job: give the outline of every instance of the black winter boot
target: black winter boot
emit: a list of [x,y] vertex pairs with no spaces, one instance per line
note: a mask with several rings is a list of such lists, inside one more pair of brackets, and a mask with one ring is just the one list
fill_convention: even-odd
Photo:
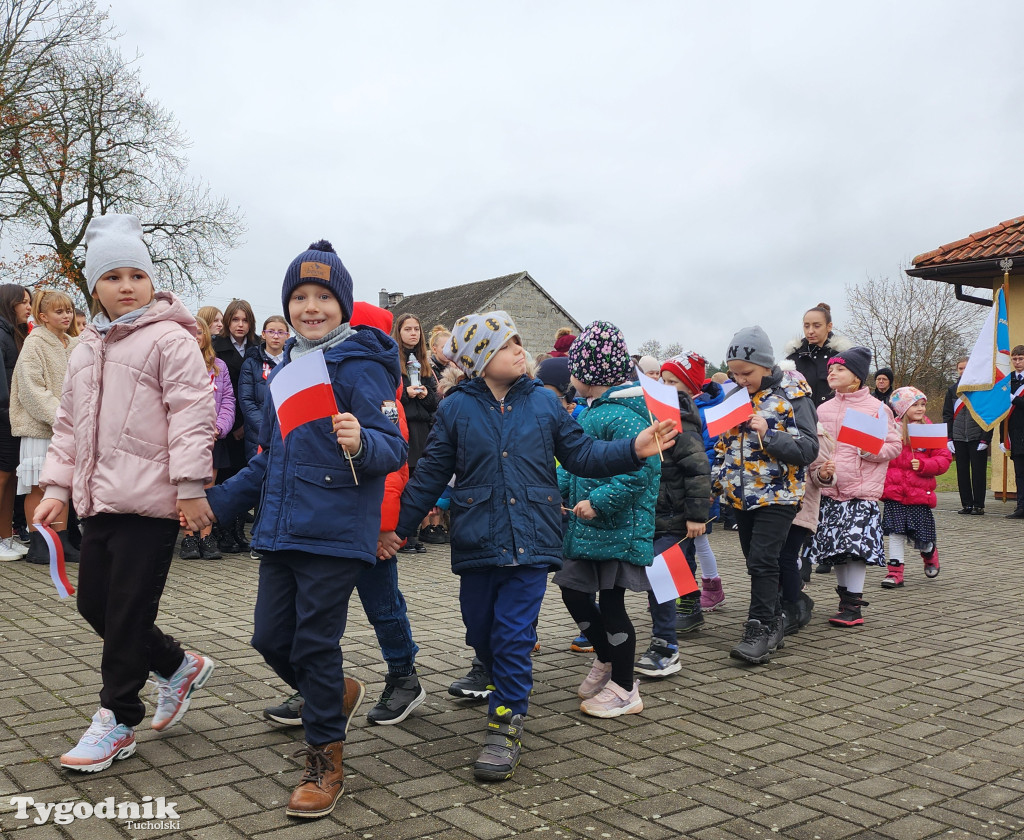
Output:
[[705,624],[700,603],[700,591],[677,599],[676,611],[676,633],[699,631]]
[[487,733],[484,739],[484,745],[474,765],[474,774],[477,779],[488,781],[504,781],[512,778],[521,756],[521,736],[524,719],[524,715],[514,715],[507,707],[499,706],[494,713],[488,716]]
[[225,554],[237,553],[241,550],[235,539],[233,531],[233,523],[228,523],[228,527],[222,527],[218,524],[214,524],[212,532],[216,539],[218,549]]
[[862,593],[854,593],[846,592],[837,614],[828,620],[833,626],[848,627],[862,626],[864,622],[861,613],[861,607],[869,604],[862,599]]
[[30,533],[29,542],[29,550],[23,559],[29,563],[39,565],[49,565],[49,550],[47,545],[41,534],[37,530],[33,529]]
[[385,688],[378,702],[367,714],[367,719],[374,724],[387,725],[401,723],[419,705],[425,700],[426,692],[414,670],[412,674],[403,676],[388,673],[385,679]]
[[238,546],[238,551],[242,552],[246,552],[250,551],[250,544],[247,539],[245,533],[245,518],[243,514],[237,518],[234,523],[233,532],[234,539]]
[[750,619],[744,625],[744,633],[741,642],[730,651],[730,657],[749,662],[753,664],[761,664],[769,661],[771,653],[768,645],[772,627],[755,619]]

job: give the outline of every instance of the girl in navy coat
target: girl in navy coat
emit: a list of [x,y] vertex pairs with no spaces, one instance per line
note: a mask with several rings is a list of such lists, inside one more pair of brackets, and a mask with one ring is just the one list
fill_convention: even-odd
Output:
[[290,323],[299,335],[285,346],[285,361],[269,375],[270,384],[295,358],[322,350],[340,414],[299,425],[283,439],[271,399],[265,403],[259,442],[262,451],[241,472],[207,494],[219,521],[229,521],[260,501],[251,541],[261,555],[252,644],[281,678],[305,699],[302,720],[306,738],[306,770],[286,809],[289,816],[313,818],[330,814],[345,788],[341,757],[348,724],[366,691],[362,683],[344,676],[339,639],[343,636],[351,592],[364,568],[375,563],[385,478],[405,461],[408,445],[387,413],[400,381],[396,342],[378,329],[349,325],[353,306],[352,279],[329,243],[321,240],[294,260],[285,274],[282,299]]
[[269,374],[284,359],[284,346],[290,334],[287,322],[281,315],[269,317],[264,323],[262,333],[263,345],[248,348],[239,375],[238,396],[244,419],[246,461],[250,460],[257,455],[263,408],[266,401]]
[[555,473],[555,458],[576,475],[600,477],[638,470],[646,457],[657,453],[656,431],[665,448],[676,434],[672,422],[649,427],[632,440],[600,442],[588,437],[549,390],[526,374],[526,357],[516,327],[505,311],[467,315],[456,323],[444,352],[469,376],[442,400],[424,452],[403,495],[393,549],[410,537],[455,473],[451,502],[451,552],[453,571],[461,576],[460,601],[468,642],[492,675],[487,734],[473,771],[478,779],[497,781],[511,778],[520,759],[520,735],[532,686],[531,652],[536,639],[534,627],[547,584],[547,573],[563,564],[561,500]]

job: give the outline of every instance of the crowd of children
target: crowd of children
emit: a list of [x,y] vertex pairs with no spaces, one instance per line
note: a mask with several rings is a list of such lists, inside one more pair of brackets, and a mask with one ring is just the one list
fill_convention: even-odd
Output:
[[[342,647],[351,596],[358,593],[388,668],[384,692],[366,717],[375,724],[400,724],[426,697],[414,664],[417,651],[398,580],[398,553],[426,551],[423,543],[448,541],[473,668],[449,693],[488,700],[474,775],[485,782],[511,779],[522,757],[541,604],[551,578],[580,634],[572,647],[595,655],[577,691],[582,714],[605,718],[643,712],[638,675],[659,679],[680,671],[679,635],[697,630],[726,597],[707,535],[715,519],[735,523],[750,582],[746,619],[732,658],[763,664],[810,620],[813,603],[804,590],[812,562],[835,571],[839,604],[829,623],[842,628],[863,625],[868,566],[886,566],[883,589],[903,587],[906,545],[920,552],[928,578],[939,574],[934,479],[950,466],[948,449],[913,447],[908,425],[925,423],[926,395],[911,386],[894,388],[888,369],[869,391],[871,352],[837,338],[824,303],[804,313],[804,337],[780,363],[764,330],[755,325],[736,332],[725,351],[729,377],[708,378],[706,359],[692,349],[664,360],[631,356],[617,326],[596,320],[578,334],[559,332],[551,352],[535,366],[510,315],[502,311],[471,313],[426,335],[419,320],[355,301],[352,278],[328,241],[314,242],[285,268],[280,314],[267,318],[257,339],[253,310],[242,300],[191,315],[173,294],[161,291],[137,218],[111,214],[90,221],[85,270],[96,313],[84,330],[68,295],[0,286],[0,340],[9,388],[0,416],[0,558],[49,563],[49,548],[37,532],[25,548],[12,534],[15,491],[24,495],[28,520],[57,528],[67,561],[79,560],[77,609],[102,640],[100,705],[80,741],[59,760],[68,769],[93,773],[135,753],[134,731],[146,714],[139,692],[151,674],[159,689],[152,729],[164,731],[178,722],[215,667],[211,658],[186,650],[155,623],[178,535],[182,560],[214,560],[244,549],[260,562],[252,645],[293,693],[264,714],[270,721],[303,727],[305,769],[286,808],[290,816],[316,819],[332,812],[344,790],[344,741],[366,686],[345,671]],[[271,393],[275,378],[312,353],[322,357],[337,410],[283,430]],[[660,603],[647,576],[655,558],[679,546],[702,587]],[[651,417],[638,376],[659,379],[676,390],[680,423]],[[844,441],[850,411],[876,419],[885,429],[877,448]],[[650,643],[638,657],[638,631],[626,609],[626,591],[649,593]],[[741,394],[747,405],[725,431],[708,419]],[[84,521],[79,550],[69,530],[72,500]]]

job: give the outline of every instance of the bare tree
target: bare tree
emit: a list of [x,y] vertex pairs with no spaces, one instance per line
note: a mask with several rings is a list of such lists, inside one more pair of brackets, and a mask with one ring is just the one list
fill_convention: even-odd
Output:
[[652,339],[648,339],[641,343],[634,352],[640,355],[649,355],[661,361],[668,359],[683,352],[684,348],[679,343],[675,342],[669,344],[663,348],[659,341]]
[[850,315],[844,325],[851,340],[872,350],[876,365],[892,367],[895,385],[913,385],[933,397],[937,396],[949,382],[956,363],[972,346],[986,314],[986,308],[957,300],[952,285],[911,278],[901,270],[895,279],[886,277],[868,278],[864,283],[846,285],[847,307]]
[[[148,96],[135,61],[126,61],[105,31],[102,38],[80,40],[56,51],[35,70],[30,85],[6,105],[2,121],[21,126],[13,144],[5,147],[8,173],[0,182],[0,224],[22,235],[32,250],[41,248],[52,254],[51,272],[75,283],[86,294],[83,242],[85,231],[93,216],[110,212],[129,212],[140,217],[159,277],[154,278],[160,286],[184,293],[196,293],[218,277],[223,267],[223,254],[235,246],[244,230],[240,212],[187,173],[187,139],[172,114]],[[67,9],[63,3],[56,2],[56,15]],[[91,1],[72,8],[91,7]]]

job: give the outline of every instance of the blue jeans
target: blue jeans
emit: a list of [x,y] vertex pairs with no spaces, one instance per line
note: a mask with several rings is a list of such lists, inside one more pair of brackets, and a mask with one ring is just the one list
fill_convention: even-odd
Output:
[[356,583],[356,590],[368,619],[375,631],[383,658],[388,666],[389,673],[398,676],[406,676],[413,673],[416,653],[420,650],[413,640],[405,600],[398,586],[397,560],[393,557],[385,561],[378,560],[375,565],[364,568]]
[[547,585],[548,568],[532,566],[500,566],[461,573],[460,604],[466,631],[466,640],[489,671],[495,689],[489,697],[489,712],[493,714],[499,706],[505,706],[515,714],[526,714],[533,683],[531,653],[536,640],[536,623]]
[[[676,618],[676,600],[672,599],[662,604],[658,604],[651,591],[648,596],[652,625],[652,638],[660,639],[671,645],[677,645]],[[655,538],[653,545],[653,552],[656,557],[680,541],[678,536],[667,535],[662,537]],[[696,563],[693,543],[692,539],[685,539],[681,544],[692,574],[696,574]]]
[[367,564],[359,560],[316,555],[295,551],[265,552],[260,561],[258,590],[254,616],[254,633],[251,643],[280,678],[303,697],[305,702],[302,715],[306,743],[321,745],[344,740],[347,720],[341,709],[345,690],[342,653],[338,642],[344,635],[351,592]]

